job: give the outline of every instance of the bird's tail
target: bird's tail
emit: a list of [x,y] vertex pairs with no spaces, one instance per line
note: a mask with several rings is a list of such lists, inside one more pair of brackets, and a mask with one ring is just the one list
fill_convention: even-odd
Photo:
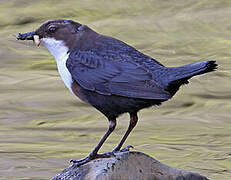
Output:
[[170,68],[167,74],[169,74],[168,77],[168,84],[166,90],[170,92],[173,96],[182,84],[187,84],[189,79],[194,76],[201,74],[202,74],[213,71],[217,69],[217,66],[216,61],[210,60],[212,61],[203,61],[178,67]]

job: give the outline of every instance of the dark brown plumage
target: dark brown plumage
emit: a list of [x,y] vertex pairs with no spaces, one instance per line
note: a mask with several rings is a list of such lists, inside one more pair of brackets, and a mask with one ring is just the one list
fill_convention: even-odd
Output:
[[[152,58],[136,50],[136,49],[117,39],[99,34],[86,26],[70,20],[55,20],[46,22],[33,32],[18,35],[18,39],[25,40],[35,40],[37,45],[41,39],[55,57],[59,68],[59,63],[65,61],[65,66],[60,65],[59,71],[65,83],[73,93],[85,102],[90,104],[105,115],[109,121],[109,129],[96,147],[87,158],[78,161],[73,160],[78,166],[98,157],[108,157],[119,151],[127,151],[129,147],[121,150],[122,146],[129,134],[135,126],[138,120],[137,113],[140,110],[155,105],[159,105],[163,102],[171,98],[178,90],[181,85],[187,83],[190,78],[194,76],[212,71],[216,69],[216,65],[215,61],[203,61],[179,67],[168,68],[164,66]],[[107,138],[115,128],[116,124],[116,118],[121,114],[126,113],[127,111],[130,115],[130,124],[123,138],[112,152],[99,155],[98,151]],[[70,88],[67,84],[71,81]],[[67,68],[67,72],[63,71]],[[70,74],[71,79],[68,78]]]

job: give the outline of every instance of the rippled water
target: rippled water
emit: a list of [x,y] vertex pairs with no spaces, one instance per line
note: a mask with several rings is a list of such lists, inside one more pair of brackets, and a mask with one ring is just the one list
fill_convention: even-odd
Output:
[[[182,0],[164,1],[158,0],[100,1],[87,0],[81,2],[73,0],[68,1],[44,0],[0,0],[0,7],[0,146],[0,179],[49,179],[61,170],[69,165],[69,159],[76,159],[86,156],[97,143],[107,128],[107,120],[93,108],[80,101],[66,89],[57,72],[55,62],[45,48],[38,49],[30,42],[20,42],[15,39],[15,35],[19,32],[27,32],[37,28],[44,20],[62,18],[69,18],[88,25],[97,31],[120,39],[134,46],[141,51],[154,57],[167,66],[176,66],[207,59],[216,59],[220,66],[219,71],[196,77],[192,79],[190,84],[181,88],[175,97],[159,107],[155,107],[144,110],[139,113],[140,121],[126,143],[134,145],[136,150],[144,152],[171,166],[199,172],[214,180],[229,180],[231,176],[231,36],[231,1],[227,0],[199,0]],[[102,152],[112,150],[114,146],[120,139],[128,124],[128,115],[122,115],[118,121],[118,127],[102,148]]]

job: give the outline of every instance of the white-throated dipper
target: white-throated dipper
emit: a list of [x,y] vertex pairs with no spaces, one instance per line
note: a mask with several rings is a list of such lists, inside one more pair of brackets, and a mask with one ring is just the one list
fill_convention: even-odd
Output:
[[[152,58],[140,52],[133,47],[121,41],[111,37],[102,35],[94,31],[87,26],[70,20],[52,20],[44,23],[36,31],[18,35],[16,39],[23,40],[33,40],[38,47],[41,43],[45,45],[56,60],[59,73],[61,77],[68,89],[86,103],[90,104],[106,116],[109,122],[109,127],[105,134],[89,156],[80,160],[71,160],[79,166],[95,158],[112,156],[116,152],[129,150],[130,145],[121,150],[122,145],[138,121],[137,112],[142,109],[155,105],[159,105],[163,102],[171,98],[178,90],[181,85],[188,83],[188,79],[194,76],[216,70],[217,64],[213,61],[203,61],[178,67],[166,67]],[[116,118],[123,113],[130,113],[130,123],[128,128],[121,140],[112,152],[101,154],[97,153],[107,138],[112,133],[116,126]]]

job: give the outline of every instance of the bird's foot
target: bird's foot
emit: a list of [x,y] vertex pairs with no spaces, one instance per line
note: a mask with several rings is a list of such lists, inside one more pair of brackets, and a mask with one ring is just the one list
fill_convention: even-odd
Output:
[[77,166],[80,166],[89,162],[92,160],[100,158],[110,158],[115,156],[115,153],[123,152],[127,152],[128,151],[132,148],[134,147],[130,145],[128,146],[127,146],[124,148],[120,150],[115,149],[111,152],[102,153],[102,154],[91,155],[91,154],[85,158],[78,160],[71,160],[70,162]]
[[70,162],[77,166],[80,166],[89,162],[92,160],[100,158],[108,158],[116,156],[114,154],[114,152],[107,152],[105,153],[99,154],[93,155],[95,156],[90,155],[85,158],[78,160],[71,160]]
[[120,150],[116,148],[112,151],[113,153],[126,152],[131,150],[129,149],[135,148],[131,145],[129,145],[124,148]]
[[69,161],[72,163],[77,166],[80,166],[87,163],[92,160],[93,160],[90,156],[86,156],[88,157],[78,160],[73,160],[73,159]]

